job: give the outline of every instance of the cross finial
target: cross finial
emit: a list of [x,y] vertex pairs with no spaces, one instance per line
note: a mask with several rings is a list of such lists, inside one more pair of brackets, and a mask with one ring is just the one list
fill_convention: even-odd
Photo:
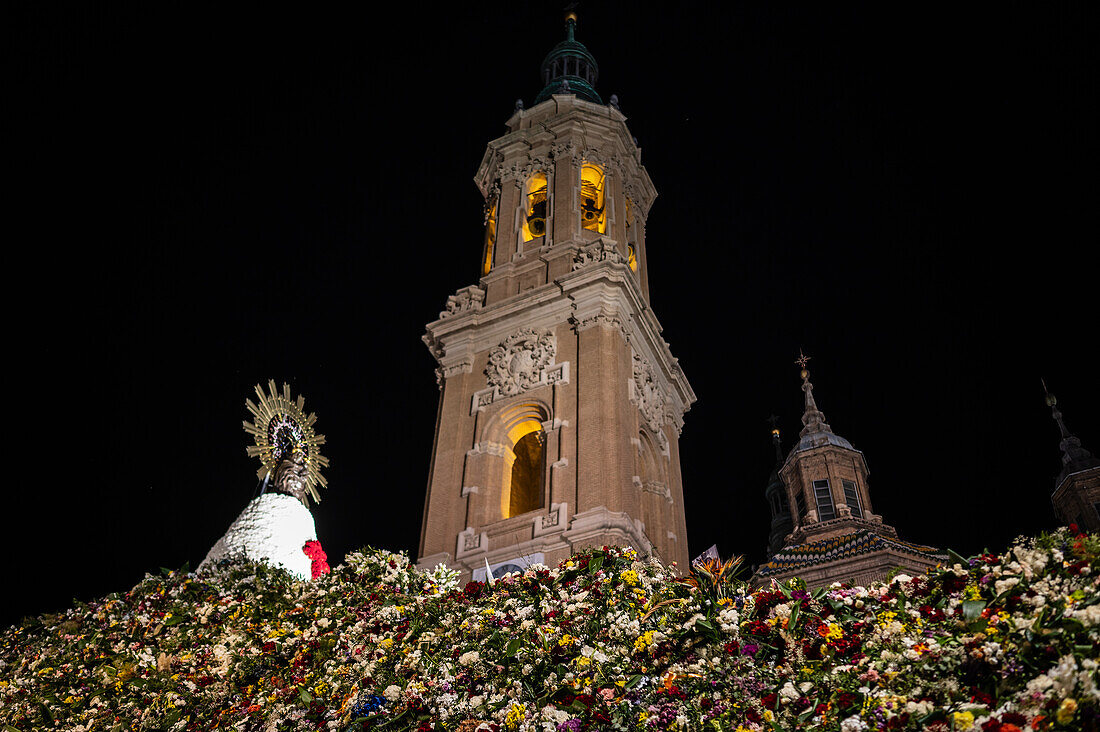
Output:
[[807,364],[811,357],[803,355],[801,348],[799,358],[794,362],[798,365],[803,369],[805,369]]

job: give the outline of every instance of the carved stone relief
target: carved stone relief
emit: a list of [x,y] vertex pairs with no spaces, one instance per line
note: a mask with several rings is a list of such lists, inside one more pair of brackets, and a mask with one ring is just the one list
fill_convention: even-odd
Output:
[[487,291],[475,285],[463,288],[457,291],[455,295],[448,296],[444,311],[439,314],[440,319],[445,318],[470,310],[476,310],[482,307]]
[[490,352],[488,365],[486,371],[488,385],[504,396],[513,396],[541,384],[543,372],[553,363],[556,350],[556,340],[552,332],[526,328],[510,336]]
[[666,421],[666,404],[667,398],[659,384],[651,366],[641,355],[634,353],[633,358],[633,378],[630,384],[631,392],[631,401],[637,406],[650,430],[656,435],[663,435],[661,428]]
[[614,243],[604,238],[580,249],[575,253],[571,269],[575,271],[591,263],[606,261],[622,264],[625,260]]

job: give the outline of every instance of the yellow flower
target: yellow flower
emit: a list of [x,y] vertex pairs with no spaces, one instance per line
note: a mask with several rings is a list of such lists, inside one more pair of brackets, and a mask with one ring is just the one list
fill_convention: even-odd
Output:
[[765,721],[769,723],[773,721],[774,715],[771,710],[764,710],[762,715]]
[[967,730],[973,727],[975,719],[973,713],[969,711],[957,712],[953,714],[955,728],[959,730]]
[[636,651],[643,651],[647,647],[653,643],[654,631],[647,631],[635,640],[634,647]]
[[843,637],[843,632],[841,627],[837,623],[828,624],[828,628],[826,638],[830,640],[837,639]]
[[634,585],[638,583],[639,579],[637,573],[632,570],[625,570],[619,574],[621,580],[628,585]]
[[394,644],[394,640],[391,638],[384,638],[379,644],[379,648],[386,650],[390,649]]
[[573,637],[568,634],[564,634],[558,641],[558,645],[562,647],[572,646],[574,641]]
[[517,728],[524,718],[526,709],[524,704],[520,703],[513,703],[507,714],[505,721],[506,727],[513,729]]
[[1067,698],[1060,705],[1056,713],[1056,719],[1060,724],[1064,724],[1070,721],[1074,716],[1078,706],[1076,700],[1072,698]]

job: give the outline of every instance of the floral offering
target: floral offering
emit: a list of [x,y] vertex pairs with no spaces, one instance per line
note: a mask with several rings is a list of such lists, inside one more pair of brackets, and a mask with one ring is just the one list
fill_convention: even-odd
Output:
[[685,578],[625,547],[585,550],[554,568],[537,565],[484,583],[457,584],[458,573],[441,566],[427,573],[416,569],[403,554],[365,548],[309,582],[263,564],[225,560],[198,573],[163,571],[128,591],[9,627],[0,637],[0,730],[417,730],[577,732],[581,730],[705,730],[737,732],[776,730],[971,730],[975,732],[1100,729],[1100,581],[1096,572],[1100,538],[1070,530],[1018,541],[1007,552],[962,559],[917,578],[903,575],[865,588],[840,584],[810,592],[798,580],[754,591],[736,577],[739,561],[710,561]]

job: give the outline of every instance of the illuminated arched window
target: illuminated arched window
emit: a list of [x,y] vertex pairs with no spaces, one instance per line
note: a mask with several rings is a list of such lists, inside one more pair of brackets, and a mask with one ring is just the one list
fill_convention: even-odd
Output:
[[540,172],[531,176],[526,186],[525,215],[522,229],[525,242],[544,235],[546,231],[547,203],[548,191],[547,178],[545,174]]
[[486,224],[482,274],[484,275],[489,273],[492,267],[494,254],[496,236],[497,220],[497,203],[494,199],[488,209],[486,216]]
[[637,272],[637,255],[635,245],[633,242],[634,237],[633,230],[633,205],[630,197],[625,197],[625,224],[627,239],[627,247],[628,263],[632,271]]
[[515,516],[543,507],[545,468],[545,434],[540,423],[534,419],[527,419],[513,426],[508,432],[512,445],[510,465],[506,466],[506,487],[507,503],[505,517]]
[[605,177],[602,169],[595,165],[587,163],[582,166],[581,177],[581,200],[580,205],[582,224],[584,229],[606,234],[605,189]]

